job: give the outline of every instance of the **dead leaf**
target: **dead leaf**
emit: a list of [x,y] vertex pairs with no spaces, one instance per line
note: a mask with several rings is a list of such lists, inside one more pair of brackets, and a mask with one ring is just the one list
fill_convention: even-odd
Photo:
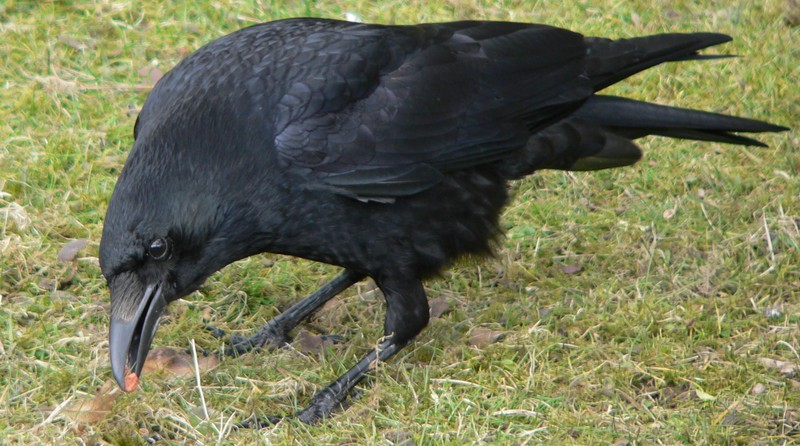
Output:
[[785,377],[794,377],[797,373],[797,365],[789,362],[783,361],[767,358],[759,358],[759,362],[764,366],[769,369],[776,370]]
[[333,345],[333,341],[330,339],[321,335],[316,335],[302,329],[295,338],[295,343],[299,351],[309,354],[320,354],[324,349]]
[[702,401],[712,401],[716,400],[716,397],[712,395],[707,393],[701,389],[700,390],[699,388],[694,390],[694,392],[698,399]]
[[450,312],[451,308],[446,298],[441,297],[432,300],[429,302],[430,314],[430,318],[438,318],[445,314]]
[[[160,347],[152,350],[148,353],[142,372],[142,375],[161,371],[165,371],[177,376],[182,377],[190,376],[194,374],[192,357],[187,353],[178,351],[174,349],[166,347]],[[212,369],[218,365],[218,358],[214,355],[198,356],[198,365],[201,373]]]
[[65,408],[63,412],[68,418],[76,422],[89,424],[96,423],[102,420],[110,414],[114,400],[119,393],[119,388],[114,380],[109,380],[103,384],[99,390],[90,398],[77,401]]
[[470,339],[470,345],[477,347],[482,347],[498,341],[505,337],[505,333],[485,328],[476,328],[471,332]]
[[57,255],[58,260],[65,263],[71,262],[75,260],[79,251],[83,249],[87,244],[87,239],[78,239],[70,241],[64,244],[60,250]]
[[562,272],[569,275],[576,274],[582,271],[582,266],[578,264],[574,264],[576,265],[562,265],[561,268]]

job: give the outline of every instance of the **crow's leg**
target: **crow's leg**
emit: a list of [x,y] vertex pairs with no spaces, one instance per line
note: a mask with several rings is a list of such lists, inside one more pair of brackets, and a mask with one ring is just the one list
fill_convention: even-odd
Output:
[[328,417],[335,410],[342,406],[350,391],[365,377],[366,373],[373,369],[378,361],[384,361],[398,352],[409,342],[427,325],[429,318],[429,307],[422,284],[417,279],[408,281],[396,280],[377,281],[387,300],[387,313],[385,321],[385,336],[376,348],[363,357],[356,365],[316,394],[308,407],[297,414],[298,419],[306,423],[313,423]]
[[[250,337],[234,336],[230,337],[228,346],[225,351],[226,355],[235,356],[240,355],[269,343],[280,348],[289,342],[288,333],[303,320],[307,318],[329,300],[365,277],[365,275],[351,270],[345,270],[325,285],[309,296],[293,305],[285,311],[268,322],[256,333]],[[224,337],[224,331],[211,327],[207,327],[218,337]]]

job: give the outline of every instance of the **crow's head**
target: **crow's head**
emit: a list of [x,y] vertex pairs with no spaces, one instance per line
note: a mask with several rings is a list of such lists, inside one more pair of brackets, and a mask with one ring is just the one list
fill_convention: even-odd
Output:
[[131,371],[139,376],[160,319],[168,303],[196,290],[208,276],[230,263],[263,250],[266,233],[261,227],[264,203],[251,189],[252,185],[269,183],[253,172],[253,162],[222,162],[216,146],[235,152],[235,146],[223,146],[189,137],[161,137],[156,133],[149,135],[139,135],[117,183],[108,207],[100,247],[100,266],[110,288],[111,299],[110,322],[110,356],[115,379],[125,391],[125,378]]

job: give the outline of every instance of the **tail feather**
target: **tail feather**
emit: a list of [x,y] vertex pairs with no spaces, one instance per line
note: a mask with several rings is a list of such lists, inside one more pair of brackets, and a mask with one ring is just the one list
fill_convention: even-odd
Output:
[[[533,133],[524,148],[513,157],[500,163],[501,171],[509,178],[519,178],[541,169],[552,169],[578,171],[607,169],[633,164],[641,158],[642,152],[633,140],[650,135],[739,145],[766,146],[761,141],[735,133],[779,132],[789,129],[761,121],[716,113],[661,105],[608,95],[593,95],[567,117]],[[586,72],[596,92],[636,73],[664,62],[695,60],[710,60],[734,56],[698,54],[699,50],[730,41],[730,36],[714,33],[695,33],[691,34],[664,34],[630,39],[614,40],[599,38],[587,38]]]
[[587,50],[587,72],[596,92],[632,75],[664,62],[677,61],[712,59],[726,57],[726,55],[700,55],[696,51],[733,40],[729,35],[714,33],[694,33],[690,34],[664,34],[628,39],[613,40],[602,38],[586,38]]
[[649,135],[658,135],[682,139],[709,141],[739,145],[766,146],[758,140],[736,134],[731,132],[774,132],[787,130],[787,128],[756,120],[702,111],[660,105],[612,96],[595,95],[569,117],[533,135],[518,156],[502,165],[508,178],[519,178],[539,169],[551,169],[575,171],[599,170],[635,164],[641,157],[641,150],[632,140]]
[[635,130],[617,129],[618,133],[623,135],[631,139],[634,139],[649,135],[656,135],[679,139],[683,139],[701,141],[718,142],[728,144],[750,146],[767,147],[767,145],[756,139],[721,131],[708,131],[688,129],[667,129],[663,130],[653,129],[643,129]]
[[752,119],[743,118],[710,112],[667,106],[613,96],[595,95],[588,100],[572,115],[593,124],[608,128],[621,135],[634,139],[649,135],[659,135],[684,139],[711,141],[734,144],[763,146],[764,144],[754,139],[732,134],[729,132],[773,132],[787,130],[787,128]]

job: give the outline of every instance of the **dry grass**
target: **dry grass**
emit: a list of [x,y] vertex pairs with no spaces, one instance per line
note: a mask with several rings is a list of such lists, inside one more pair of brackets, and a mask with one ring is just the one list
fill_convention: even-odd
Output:
[[[437,1],[341,2],[9,2],[0,7],[0,198],[0,444],[138,444],[159,425],[163,443],[236,444],[450,444],[791,444],[800,438],[799,326],[800,252],[800,135],[795,131],[765,138],[770,148],[754,149],[653,139],[645,142],[646,159],[633,168],[590,174],[545,173],[513,185],[516,199],[503,218],[508,234],[496,259],[463,262],[427,286],[431,298],[444,298],[452,310],[434,321],[412,346],[374,373],[372,384],[345,412],[316,427],[288,421],[266,430],[230,432],[233,423],[251,415],[287,414],[304,405],[315,390],[345,370],[381,333],[383,305],[366,284],[331,304],[313,320],[313,326],[345,336],[349,342],[313,355],[290,349],[249,355],[200,374],[202,398],[194,377],[145,376],[143,390],[98,403],[96,420],[81,422],[78,406],[111,379],[107,353],[107,292],[95,259],[105,206],[130,144],[133,122],[154,78],[204,42],[252,23],[298,15],[341,17],[349,11],[368,21],[403,23],[473,18],[545,22],[596,35],[622,36],[671,31],[714,30],[737,37],[725,50],[745,57],[708,63],[683,63],[653,69],[613,89],[634,97],[756,117],[796,127],[800,111],[800,29],[785,25],[782,2],[721,1],[617,2]],[[204,319],[237,333],[253,329],[335,273],[333,268],[278,256],[259,256],[226,268],[190,297],[173,305],[154,344],[185,350],[194,338],[199,348],[214,351],[221,345],[201,329]],[[90,242],[74,262],[62,263],[55,256],[65,242],[82,238]],[[474,348],[468,342],[475,327],[505,333],[500,341]]]

